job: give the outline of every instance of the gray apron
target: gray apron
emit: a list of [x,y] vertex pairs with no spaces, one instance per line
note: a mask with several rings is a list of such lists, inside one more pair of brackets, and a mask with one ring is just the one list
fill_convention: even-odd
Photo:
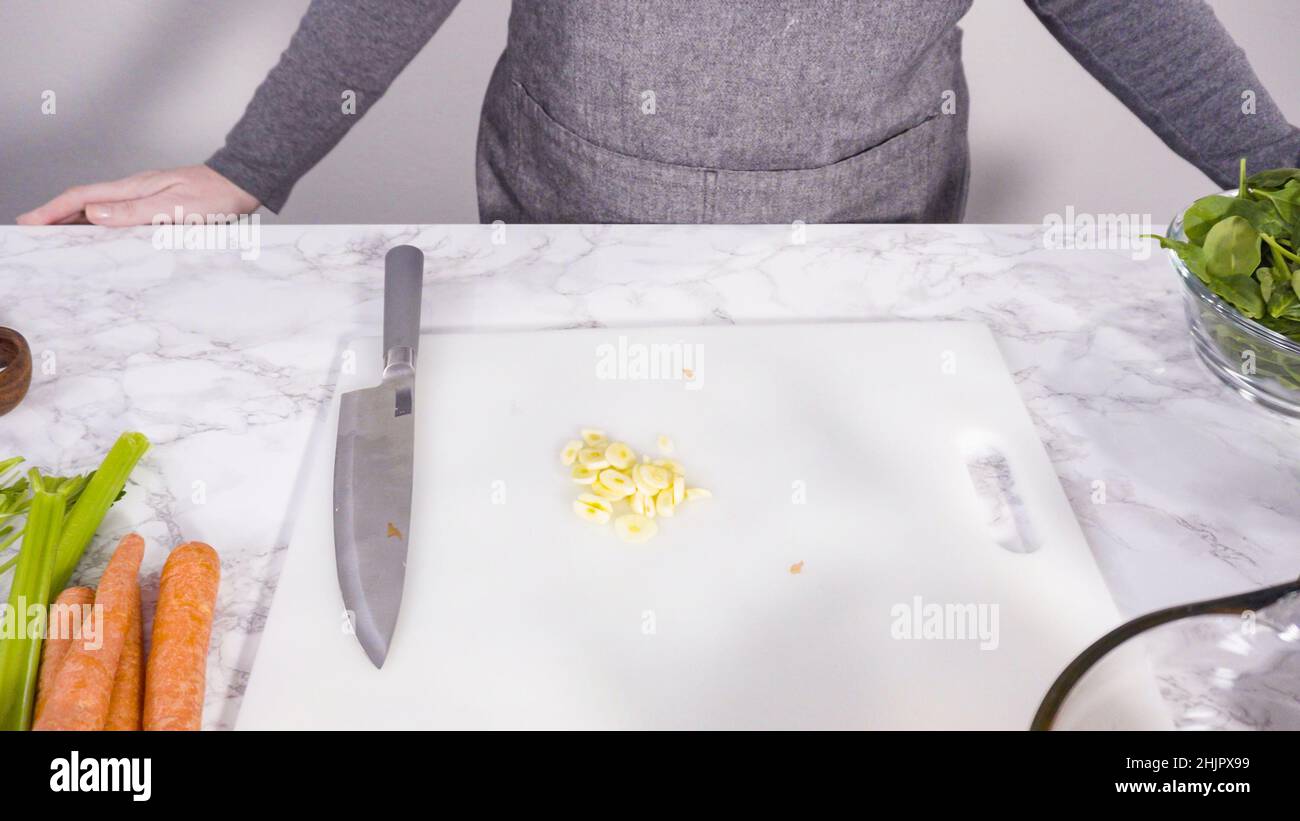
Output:
[[955,28],[943,44],[955,110],[945,113],[942,96],[935,95],[932,110],[923,111],[880,142],[829,163],[792,169],[744,170],[669,163],[611,150],[601,144],[621,144],[620,135],[582,134],[550,113],[555,109],[537,96],[508,53],[499,61],[486,94],[480,126],[477,155],[477,179],[480,219],[486,223],[703,223],[960,222],[964,211],[969,175],[966,84],[960,64],[960,31]]

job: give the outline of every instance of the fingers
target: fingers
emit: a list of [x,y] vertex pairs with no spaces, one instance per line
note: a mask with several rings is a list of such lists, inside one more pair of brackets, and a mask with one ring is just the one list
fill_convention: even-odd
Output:
[[16,224],[30,226],[51,225],[55,226],[68,225],[85,225],[89,224],[83,212],[77,211],[57,219],[47,221],[34,211],[16,217]]
[[144,197],[166,188],[171,183],[167,176],[158,172],[145,172],[119,180],[73,187],[41,206],[18,217],[16,222],[21,225],[40,225],[65,224],[66,220],[77,217],[89,203],[116,202]]
[[90,224],[116,227],[151,224],[156,214],[165,214],[170,220],[175,202],[174,198],[164,193],[137,199],[109,202],[90,203],[85,206],[85,215]]

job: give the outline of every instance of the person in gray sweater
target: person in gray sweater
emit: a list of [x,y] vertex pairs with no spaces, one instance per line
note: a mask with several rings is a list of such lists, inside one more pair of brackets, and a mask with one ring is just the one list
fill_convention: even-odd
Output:
[[[482,110],[476,159],[480,217],[484,222],[942,222],[962,219],[968,184],[967,93],[962,69],[960,21],[972,0],[749,0],[514,0],[505,49],[493,73]],[[314,0],[284,53],[218,151],[203,165],[140,174],[113,182],[76,187],[18,219],[23,225],[88,221],[106,225],[148,224],[157,213],[229,214],[282,208],[296,182],[335,146],[438,30],[458,0]],[[1223,187],[1234,183],[1239,156],[1256,169],[1300,164],[1300,130],[1288,123],[1255,76],[1245,56],[1202,0],[1025,0],[1063,47],[1173,149]],[[1250,112],[1241,104],[1246,90],[1254,94]]]

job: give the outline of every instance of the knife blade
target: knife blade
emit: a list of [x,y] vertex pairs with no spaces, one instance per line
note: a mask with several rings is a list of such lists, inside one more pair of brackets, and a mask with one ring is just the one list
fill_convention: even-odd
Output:
[[424,256],[418,248],[404,244],[388,251],[385,260],[384,315],[384,365],[382,382],[376,387],[348,392],[341,396],[334,467],[334,536],[337,573],[348,620],[367,656],[378,669],[383,667],[394,633],[402,599],[410,527],[414,448],[414,397]]

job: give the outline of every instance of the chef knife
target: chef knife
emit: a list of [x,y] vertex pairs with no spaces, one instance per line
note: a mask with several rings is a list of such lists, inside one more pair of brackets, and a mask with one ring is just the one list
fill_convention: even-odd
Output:
[[392,247],[385,259],[383,369],[381,385],[341,395],[334,472],[334,535],[337,572],[347,615],[361,645],[376,668],[383,667],[395,628],[402,596],[409,537],[412,488],[414,429],[414,395],[424,255],[412,245]]

